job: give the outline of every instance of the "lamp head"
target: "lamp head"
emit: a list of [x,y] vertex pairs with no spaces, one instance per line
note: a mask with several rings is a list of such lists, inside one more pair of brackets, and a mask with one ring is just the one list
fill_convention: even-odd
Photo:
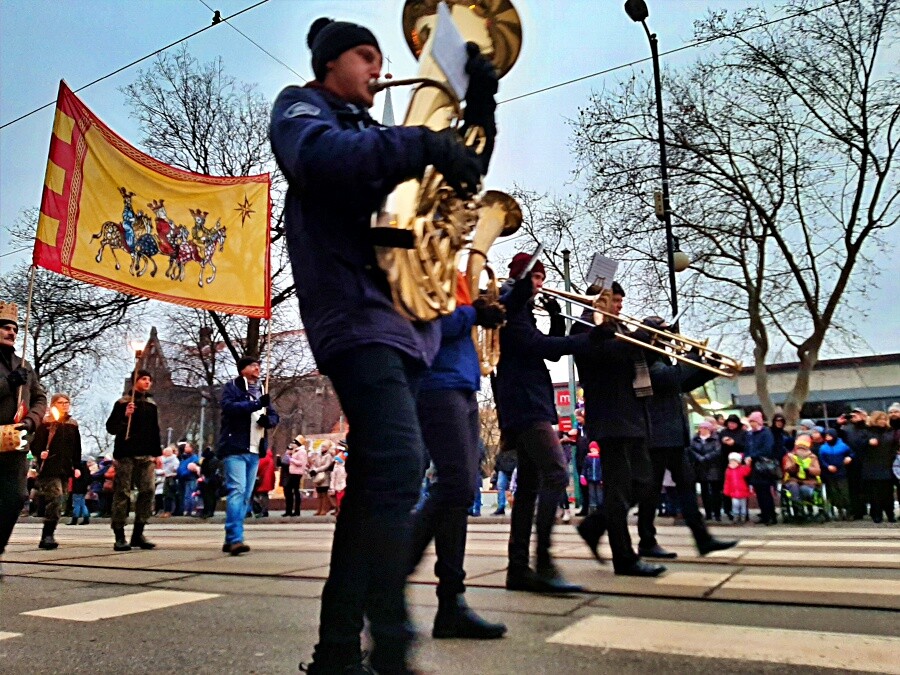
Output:
[[690,265],[691,261],[688,255],[680,250],[676,250],[673,254],[673,264],[675,272],[681,272],[687,269]]
[[627,15],[635,22],[641,23],[649,17],[649,11],[645,1],[643,0],[626,0],[624,7]]

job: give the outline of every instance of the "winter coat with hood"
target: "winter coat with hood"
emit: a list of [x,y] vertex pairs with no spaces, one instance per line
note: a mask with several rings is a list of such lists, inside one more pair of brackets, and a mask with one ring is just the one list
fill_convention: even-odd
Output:
[[439,322],[411,322],[395,310],[386,278],[378,264],[372,238],[371,217],[397,185],[421,174],[431,162],[426,152],[423,126],[383,126],[374,121],[365,110],[339,98],[315,82],[303,87],[289,86],[278,95],[271,115],[270,138],[276,161],[288,180],[285,210],[287,246],[296,286],[300,312],[312,352],[321,371],[327,375],[340,355],[363,346],[377,344],[393,347],[424,366],[430,366],[439,348]]
[[275,465],[274,460],[270,451],[266,451],[260,458],[257,471],[258,480],[254,492],[260,494],[266,494],[275,489]]
[[[747,433],[737,415],[732,414],[727,418],[725,427],[719,431],[717,435],[722,445],[722,452],[725,457],[723,464],[727,463],[727,454],[734,452],[744,455],[747,450]],[[734,440],[733,444],[729,445],[723,441],[726,437]],[[735,423],[738,428],[731,430],[727,424],[731,422]]]
[[751,466],[741,463],[736,467],[727,467],[725,471],[725,477],[723,487],[723,494],[731,498],[738,499],[746,499],[750,497],[750,492],[748,483],[751,471]]
[[[868,427],[870,441],[866,445],[862,457],[862,468],[861,473],[863,480],[891,481],[892,475],[892,464],[898,452],[893,430],[885,427]],[[873,439],[877,444],[872,444]]]
[[[847,477],[847,466],[844,460],[849,457],[854,460],[855,455],[852,449],[841,439],[835,436],[832,443],[827,441],[823,443],[818,453],[820,464],[822,468],[822,475],[824,479],[832,478],[841,479]],[[837,470],[834,472],[829,471],[829,466],[834,466]]]

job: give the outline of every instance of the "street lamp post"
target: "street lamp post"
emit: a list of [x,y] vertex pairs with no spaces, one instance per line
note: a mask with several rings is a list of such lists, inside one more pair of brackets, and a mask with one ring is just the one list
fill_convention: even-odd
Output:
[[[676,269],[675,253],[676,244],[673,234],[671,216],[668,171],[663,116],[661,80],[657,35],[650,32],[646,23],[649,13],[645,0],[627,0],[624,5],[627,16],[642,25],[650,43],[653,67],[658,129],[658,139],[660,151],[660,169],[662,184],[662,212],[661,217],[665,225],[667,260],[672,313],[674,319],[673,330],[678,331],[677,318],[679,313],[675,275]],[[686,267],[680,259],[678,272]]]

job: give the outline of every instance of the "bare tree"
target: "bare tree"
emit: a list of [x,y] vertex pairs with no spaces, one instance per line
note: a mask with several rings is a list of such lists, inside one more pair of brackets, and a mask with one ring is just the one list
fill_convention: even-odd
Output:
[[[793,0],[779,10],[794,18],[742,33],[736,31],[769,19],[764,9],[714,13],[696,24],[697,38],[715,40],[721,49],[664,78],[664,105],[676,234],[694,259],[692,271],[682,283],[679,297],[694,309],[701,326],[735,342],[751,335],[757,390],[763,408],[770,416],[774,410],[766,375],[766,359],[782,345],[795,351],[801,366],[783,407],[789,419],[795,420],[809,393],[810,375],[828,338],[849,330],[866,308],[851,306],[857,291],[873,282],[872,254],[884,243],[880,236],[900,219],[896,157],[900,143],[900,75],[887,50],[897,42],[900,5],[896,0],[852,0],[818,9],[808,0]],[[658,147],[652,79],[634,75],[612,90],[594,94],[573,123],[573,147],[586,190],[579,203],[580,230],[630,266],[630,273],[641,280],[642,300],[659,303],[664,297],[665,237],[653,215],[652,192],[658,185]],[[537,219],[563,237],[571,226],[555,218],[556,207],[543,209]]]
[[[133,117],[139,122],[142,134],[141,142],[148,153],[162,161],[187,170],[210,175],[237,176],[269,172],[273,173],[272,272],[272,305],[276,306],[292,298],[294,294],[287,256],[284,249],[283,204],[285,181],[277,169],[268,139],[270,104],[254,84],[238,82],[226,72],[223,60],[219,58],[207,63],[199,63],[183,45],[177,52],[161,54],[149,69],[141,71],[135,81],[122,88]],[[260,320],[228,318],[210,311],[210,317],[231,354],[237,359],[242,351],[260,353]]]
[[[120,294],[67,278],[49,271],[36,270],[28,329],[29,343],[26,356],[48,390],[62,390],[74,398],[87,390],[98,371],[124,363],[124,334],[138,330],[139,318],[132,309],[146,300]],[[29,264],[23,263],[0,276],[0,295],[19,304],[23,325],[28,297],[30,269]]]

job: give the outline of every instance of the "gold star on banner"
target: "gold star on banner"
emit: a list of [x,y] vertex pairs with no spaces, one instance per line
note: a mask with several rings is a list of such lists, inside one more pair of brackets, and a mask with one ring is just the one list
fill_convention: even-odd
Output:
[[243,228],[246,220],[250,218],[251,214],[256,213],[251,207],[252,205],[249,201],[246,195],[244,199],[243,204],[238,204],[236,209],[233,210],[240,212],[241,216],[241,224]]

